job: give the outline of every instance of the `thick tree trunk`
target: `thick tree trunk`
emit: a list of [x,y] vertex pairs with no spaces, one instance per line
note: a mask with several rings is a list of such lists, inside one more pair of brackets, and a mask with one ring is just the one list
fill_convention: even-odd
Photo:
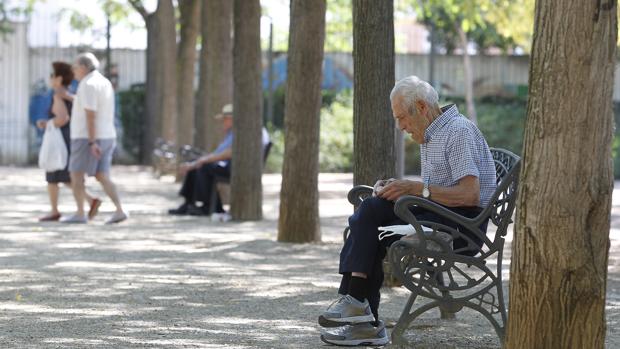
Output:
[[353,0],[353,44],[354,80],[354,184],[373,185],[377,180],[396,176],[396,163],[395,124],[393,119],[389,95],[394,85],[394,38],[393,15],[393,1],[359,0]]
[[261,138],[262,130],[261,52],[260,43],[260,23],[261,9],[259,0],[234,0],[234,46],[233,50],[234,86],[234,110],[232,171],[231,178],[231,213],[233,220],[240,221],[262,219],[262,181],[263,155]]
[[536,2],[535,28],[530,70],[530,89],[523,154],[524,164],[522,168],[516,219],[516,229],[512,255],[510,289],[510,307],[506,347],[515,349],[540,348],[603,348],[606,329],[604,314],[609,243],[610,209],[613,183],[611,149],[613,131],[612,96],[614,69],[616,58],[617,16],[615,2],[546,0]]
[[178,52],[177,71],[177,80],[178,94],[177,98],[178,106],[178,145],[193,144],[194,138],[195,95],[194,86],[196,55],[196,43],[199,30],[201,1],[197,0],[179,0],[178,3],[180,15],[180,39]]
[[325,34],[325,17],[326,5],[325,0],[317,0],[310,2],[303,0],[291,0],[290,27],[285,108],[285,144],[278,232],[278,241],[295,242],[321,241],[318,201],[319,199],[318,186],[320,116],[323,49]]
[[157,10],[154,14],[156,16],[158,25],[158,35],[155,55],[158,55],[158,64],[154,67],[156,76],[158,75],[156,88],[161,92],[161,96],[157,101],[158,112],[161,113],[161,135],[165,140],[177,143],[177,114],[176,61],[177,48],[176,41],[176,22],[172,0],[159,0]]
[[468,40],[460,22],[455,25],[463,52],[464,81],[465,85],[465,97],[467,112],[467,117],[475,124],[477,124],[477,115],[475,106],[474,95],[473,72],[471,61],[467,48],[468,44]]
[[202,45],[200,61],[200,78],[199,97],[196,118],[196,144],[203,149],[213,150],[222,138],[220,125],[214,118],[222,109],[225,104],[232,103],[232,91],[233,87],[232,30],[233,2],[229,0],[206,0],[203,5],[202,14]]

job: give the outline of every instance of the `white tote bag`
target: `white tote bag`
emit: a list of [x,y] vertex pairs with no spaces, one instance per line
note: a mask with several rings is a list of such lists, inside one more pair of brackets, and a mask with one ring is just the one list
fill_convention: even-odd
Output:
[[47,172],[51,172],[64,169],[66,167],[68,159],[68,152],[60,129],[55,126],[52,121],[48,121],[40,149],[38,163],[39,167]]

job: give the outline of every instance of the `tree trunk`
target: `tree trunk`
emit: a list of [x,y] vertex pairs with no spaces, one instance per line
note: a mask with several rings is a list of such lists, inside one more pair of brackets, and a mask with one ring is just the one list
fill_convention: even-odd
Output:
[[194,84],[196,55],[196,43],[199,30],[200,12],[201,1],[197,0],[179,0],[178,4],[180,15],[180,39],[178,52],[177,71],[177,78],[178,94],[177,98],[178,106],[178,145],[193,144],[194,136],[195,96]]
[[240,221],[262,219],[262,181],[263,155],[261,138],[262,130],[261,52],[260,43],[260,23],[261,9],[259,0],[234,0],[234,44],[233,48],[234,88],[234,108],[232,172],[231,177],[231,213],[233,220]]
[[396,176],[396,163],[395,124],[393,119],[389,95],[394,85],[394,38],[393,15],[393,1],[359,0],[353,0],[353,45],[354,81],[354,184],[373,185],[377,180]]
[[321,241],[318,200],[319,202],[318,183],[321,85],[326,5],[325,0],[317,0],[310,2],[303,0],[292,0],[290,7],[290,27],[285,108],[285,144],[278,232],[278,241],[293,242],[302,242]]
[[516,230],[512,250],[510,290],[510,307],[506,347],[518,349],[537,348],[603,348],[606,330],[605,305],[611,202],[613,183],[611,153],[613,130],[612,95],[614,70],[616,56],[617,14],[614,2],[546,0],[536,2],[535,28],[530,68],[530,90],[523,153],[524,164],[522,168],[516,219]]
[[214,116],[221,112],[223,106],[232,102],[233,77],[232,62],[232,28],[233,2],[228,0],[208,0],[203,3],[202,16],[202,45],[200,61],[200,79],[199,96],[196,120],[196,144],[203,149],[213,150],[222,138],[220,124],[214,120]]
[[467,48],[468,44],[468,40],[460,22],[457,22],[455,26],[457,31],[463,52],[464,81],[465,85],[465,96],[467,111],[467,115],[470,120],[475,124],[477,124],[477,115],[475,107],[474,95],[473,74],[473,70],[471,64],[471,60]]
[[156,46],[157,46],[158,27],[157,20],[154,14],[148,14],[145,18],[145,24],[147,31],[146,66],[145,101],[145,113],[143,121],[145,126],[142,148],[143,160],[150,164],[151,156],[155,143],[156,138],[159,137],[161,128],[161,114],[157,109],[157,102],[160,98],[161,91],[157,89],[157,80],[156,68],[159,64]]
[[[167,56],[162,54],[169,50],[170,42],[176,47],[176,37],[174,32],[173,40],[170,40],[170,35],[164,35],[169,32],[170,25],[174,31],[174,9],[170,0],[159,1],[156,11],[149,14],[140,0],[129,0],[130,5],[144,18],[147,34],[146,65],[145,100],[145,113],[143,120],[145,127],[141,147],[142,147],[143,161],[149,162],[156,138],[162,136],[164,127],[163,115],[175,116],[163,112],[176,107],[175,100],[171,102],[164,97],[164,91],[171,88],[170,84],[166,85],[169,74],[164,74],[171,69],[161,69],[165,62],[169,63]],[[172,91],[176,90],[173,80]]]
[[157,10],[154,14],[157,19],[158,27],[158,35],[155,55],[158,55],[158,65],[154,67],[155,73],[158,77],[156,87],[161,95],[157,101],[158,112],[160,113],[162,126],[161,135],[165,140],[175,143],[177,142],[177,120],[176,56],[177,52],[176,37],[176,20],[172,0],[159,0]]

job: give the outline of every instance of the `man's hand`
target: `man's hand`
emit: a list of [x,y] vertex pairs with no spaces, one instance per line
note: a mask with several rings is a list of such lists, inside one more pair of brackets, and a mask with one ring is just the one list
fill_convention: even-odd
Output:
[[47,124],[47,120],[41,119],[40,119],[36,121],[36,126],[40,129],[45,129]]
[[101,150],[98,144],[96,143],[91,143],[89,147],[90,147],[90,151],[93,156],[98,160],[100,159],[101,155]]
[[183,176],[187,174],[190,170],[196,169],[198,167],[196,162],[194,161],[190,162],[184,163],[179,166],[179,174]]
[[394,180],[384,186],[377,194],[380,197],[391,201],[395,201],[399,198],[404,195],[416,195],[420,192],[423,185],[421,182],[405,180]]
[[54,93],[63,99],[72,102],[74,99],[74,95],[70,94],[66,89],[62,88],[56,88],[58,89],[54,89]]
[[375,184],[373,188],[373,192],[372,194],[373,196],[377,196],[380,191],[388,184],[394,181],[396,181],[396,179],[392,178],[388,179],[386,179],[378,180]]

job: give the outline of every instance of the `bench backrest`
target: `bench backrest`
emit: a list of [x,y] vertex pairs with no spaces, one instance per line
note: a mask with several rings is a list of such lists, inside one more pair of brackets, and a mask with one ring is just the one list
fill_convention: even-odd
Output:
[[520,168],[521,161],[519,157],[511,152],[503,149],[491,148],[491,152],[495,163],[497,182],[497,187],[488,206],[480,215],[484,217],[488,217],[493,224],[497,226],[496,239],[500,236],[502,237],[506,235],[508,226],[512,221],[512,215],[515,209]]

